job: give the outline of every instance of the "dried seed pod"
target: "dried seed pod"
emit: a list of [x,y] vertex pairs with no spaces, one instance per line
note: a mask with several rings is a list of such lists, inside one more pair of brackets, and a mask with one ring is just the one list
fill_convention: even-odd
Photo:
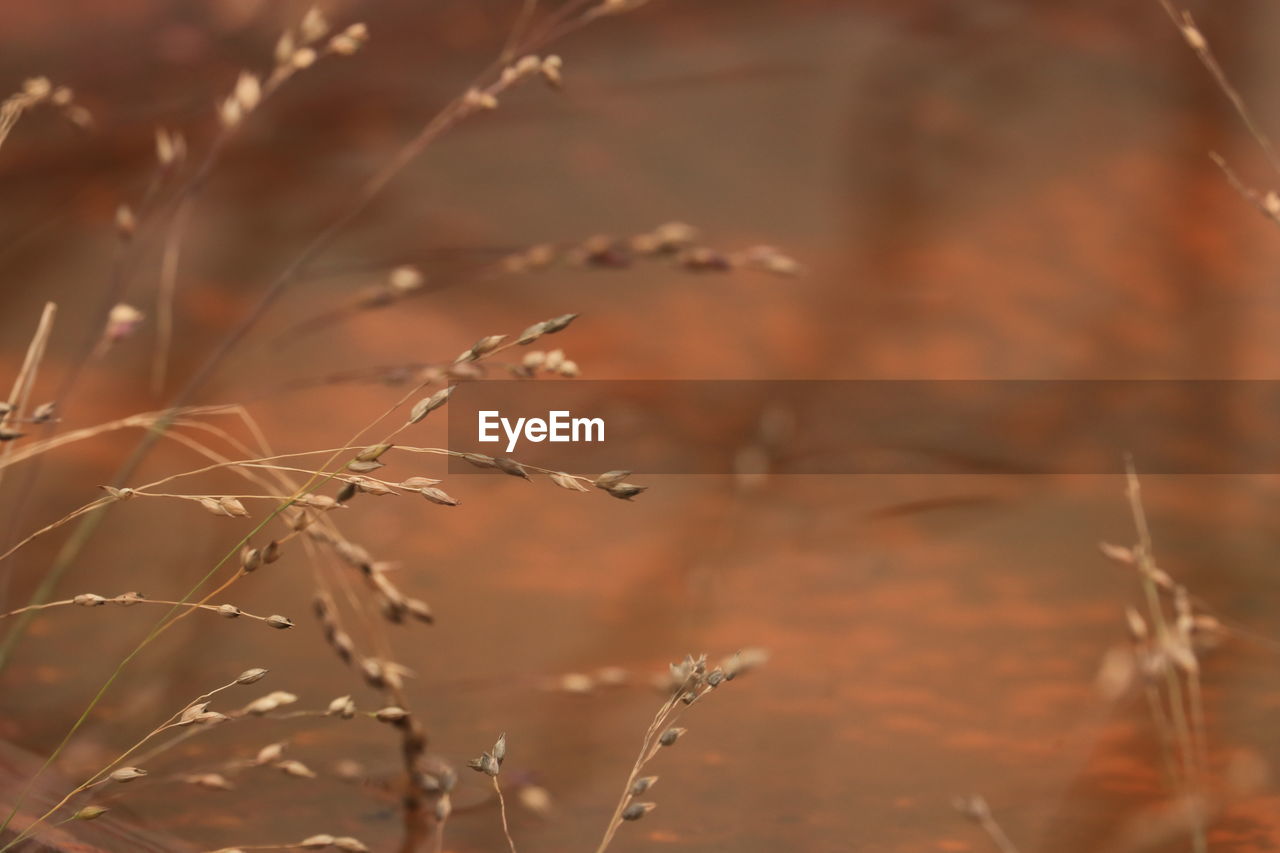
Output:
[[503,764],[507,750],[507,738],[505,733],[502,733],[496,742],[492,751],[492,755],[499,765]]
[[546,322],[539,322],[530,326],[520,333],[516,340],[516,344],[521,345],[527,345],[533,342],[547,332]]
[[628,821],[635,821],[640,819],[657,807],[655,803],[649,802],[633,802],[624,809],[621,815],[622,819]]
[[135,491],[129,488],[121,489],[106,485],[99,486],[99,488],[107,492],[113,498],[117,500],[126,500],[135,496]]
[[522,465],[514,460],[506,457],[502,457],[494,460],[495,466],[501,471],[509,475],[521,478],[528,481],[530,478]]
[[429,486],[420,489],[419,492],[428,500],[434,503],[449,506],[455,506],[459,505],[459,501],[438,488]]
[[538,785],[524,785],[517,790],[517,798],[521,805],[538,816],[546,818],[551,815],[553,804],[551,796],[547,789]]
[[581,480],[565,472],[553,472],[547,476],[555,483],[562,488],[573,491],[584,492],[589,491],[588,487],[583,484]]
[[477,771],[491,777],[498,776],[500,768],[499,762],[490,754],[486,752],[482,754],[479,758],[472,759],[468,762],[468,766]]
[[6,427],[0,427],[0,442],[4,442],[16,440],[23,437],[26,434]]
[[299,25],[299,31],[304,44],[311,44],[324,37],[329,31],[329,24],[319,9],[313,6],[307,11]]
[[268,564],[273,563],[279,559],[280,553],[280,546],[279,542],[272,539],[262,551],[262,560],[264,564]]
[[77,595],[72,599],[74,604],[87,607],[94,607],[103,605],[107,601],[104,597],[99,595],[86,593]]
[[663,732],[659,738],[659,744],[664,747],[670,747],[688,730],[682,727],[672,727]]
[[428,414],[444,405],[456,386],[449,386],[420,401],[412,408],[408,422],[410,424],[416,424],[425,418]]
[[591,676],[581,673],[567,673],[557,680],[556,687],[564,692],[576,694],[588,694],[595,688],[595,681]]
[[71,818],[73,820],[82,820],[86,821],[96,819],[108,811],[108,809],[104,807],[96,805],[88,805],[81,808],[74,813]]
[[275,768],[280,770],[286,774],[294,777],[310,779],[316,778],[317,774],[301,762],[294,760],[285,760],[275,763]]
[[330,702],[326,713],[331,716],[335,716],[345,719],[351,719],[354,715],[356,711],[356,706],[350,694],[336,698]]
[[261,84],[257,76],[247,72],[241,72],[235,87],[234,96],[243,113],[251,112],[260,102],[262,93]]
[[246,546],[241,550],[240,557],[241,569],[247,573],[252,572],[261,566],[263,559],[262,553],[259,549]]
[[363,477],[354,477],[349,481],[362,493],[378,496],[397,494],[394,489],[379,481]]
[[402,488],[414,490],[436,485],[443,481],[438,479],[414,476],[407,479],[398,484]]
[[355,483],[347,482],[338,493],[335,498],[338,504],[345,504],[351,500],[357,493],[358,489]]
[[623,482],[603,488],[607,493],[616,498],[624,500],[630,500],[647,490],[648,487]]
[[296,503],[304,505],[321,510],[330,510],[334,508],[338,505],[335,499],[326,495],[308,494],[297,499]]
[[378,460],[353,460],[346,465],[346,470],[352,473],[361,474],[370,473],[386,465]]
[[594,479],[593,484],[599,488],[603,489],[607,489],[624,481],[626,477],[630,476],[631,471],[613,470],[600,475]]
[[437,797],[433,810],[435,820],[440,823],[446,821],[452,812],[452,806],[451,797],[447,792]]
[[304,849],[321,849],[331,846],[335,840],[334,836],[327,834],[318,834],[309,837],[299,842],[297,846]]
[[182,782],[213,790],[229,791],[234,789],[234,785],[221,774],[213,773],[206,773],[202,774],[191,774],[179,777]]
[[458,359],[458,361],[472,361],[480,358],[496,350],[506,339],[506,335],[491,335],[482,338],[473,345],[470,350]]
[[210,711],[205,711],[194,718],[193,723],[200,725],[215,725],[226,721],[230,719],[227,715],[218,712]]
[[399,294],[405,294],[421,288],[425,280],[423,274],[416,267],[405,265],[392,269],[388,277],[388,284],[391,290]]
[[268,626],[278,629],[285,629],[292,628],[294,623],[288,618],[278,614],[274,614],[267,617],[265,621]]
[[405,601],[405,607],[410,614],[416,619],[427,624],[434,624],[434,619],[433,612],[427,603],[419,599],[414,598],[410,598]]
[[248,685],[253,684],[263,679],[268,672],[266,668],[251,668],[241,673],[236,679],[236,683],[242,685]]
[[109,600],[110,603],[116,604],[127,607],[131,606],[146,600],[139,592],[125,592]]
[[370,849],[356,838],[344,836],[335,838],[332,845],[335,849],[349,853],[369,853]]
[[148,775],[146,770],[136,767],[128,766],[130,767],[123,767],[111,772],[110,779],[116,782],[127,782]]
[[545,81],[553,88],[558,89],[562,87],[562,61],[560,57],[556,55],[551,55],[541,60],[538,70]]
[[496,461],[493,457],[483,454],[471,452],[459,454],[460,458],[478,468],[487,469],[498,467]]
[[217,611],[220,615],[229,618],[235,618],[241,616],[241,610],[236,606],[229,604],[223,604],[218,606]]
[[194,722],[199,715],[205,712],[210,702],[205,701],[188,706],[181,714],[179,720],[179,724],[183,725]]
[[408,719],[410,715],[409,712],[402,708],[394,706],[389,706],[374,712],[374,716],[378,721],[396,724],[401,723]]
[[392,443],[381,443],[365,447],[354,459],[360,462],[370,462],[377,461],[380,457],[394,446]]
[[273,763],[282,759],[286,743],[281,742],[277,742],[268,745],[260,749],[255,758],[255,763],[259,765],[264,765]]
[[46,423],[53,420],[55,411],[56,404],[52,402],[46,402],[38,406],[34,409],[30,418],[31,422],[38,424]]
[[133,335],[140,326],[145,317],[143,313],[132,306],[123,303],[119,303],[113,307],[109,313],[104,333],[104,337],[108,343],[117,343]]
[[658,780],[658,776],[649,776],[636,779],[629,790],[629,793],[634,796],[642,794],[649,790]]

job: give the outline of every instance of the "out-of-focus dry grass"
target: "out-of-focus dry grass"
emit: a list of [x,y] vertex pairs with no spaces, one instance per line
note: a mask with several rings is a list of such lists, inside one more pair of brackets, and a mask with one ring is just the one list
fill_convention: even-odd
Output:
[[[446,140],[325,257],[334,273],[296,287],[204,392],[206,401],[248,401],[276,443],[325,448],[385,407],[394,392],[365,386],[280,393],[285,381],[357,366],[450,357],[481,335],[573,310],[584,316],[561,343],[590,377],[1269,377],[1275,370],[1277,240],[1272,227],[1233,194],[1203,154],[1214,147],[1246,169],[1256,155],[1157,8],[1072,4],[666,3],[560,47],[574,74],[564,95],[534,92]],[[1130,538],[1120,483],[1104,480],[795,478],[746,495],[713,478],[667,478],[635,506],[475,478],[458,487],[463,512],[357,506],[348,513],[368,546],[406,561],[397,582],[431,600],[441,624],[401,641],[418,674],[408,687],[439,747],[457,762],[506,729],[517,765],[556,795],[554,820],[512,815],[522,849],[566,849],[604,825],[653,703],[639,688],[574,696],[539,689],[540,677],[622,663],[643,673],[690,648],[768,647],[773,663],[695,728],[663,773],[661,804],[617,849],[664,845],[701,850],[979,850],[984,840],[949,809],[951,795],[980,787],[1023,850],[1093,850],[1161,792],[1155,743],[1138,704],[1104,708],[1090,686],[1098,657],[1119,635],[1128,579],[1097,557],[1094,542]],[[33,114],[0,150],[0,281],[5,282],[0,377],[13,375],[43,300],[62,305],[48,375],[65,368],[106,286],[114,206],[141,191],[155,123],[209,134],[212,102],[297,12],[261,3],[14,3],[0,41],[0,81],[42,72],[70,85],[101,121],[92,135]],[[367,54],[301,79],[236,147],[196,211],[180,294],[172,375],[184,377],[363,176],[491,55],[513,10],[497,4],[382,2],[333,8],[367,18],[374,39]],[[1279,594],[1271,577],[1273,483],[1264,478],[1150,478],[1146,497],[1165,566],[1234,620],[1266,632]],[[210,686],[197,673],[266,665],[312,706],[351,689],[347,671],[319,651],[314,624],[264,639],[241,625],[190,619],[126,677],[66,762],[86,770],[133,737],[128,725]],[[803,280],[597,270],[474,281],[466,273],[494,250],[641,230],[676,217],[699,224],[717,244],[779,243],[811,268]],[[92,611],[41,616],[0,690],[4,737],[45,752],[142,627]],[[130,803],[139,820],[212,844],[234,843],[268,825],[282,838],[314,832],[317,808],[372,844],[397,837],[394,798],[368,798],[329,780],[244,786],[267,819],[225,807],[216,792],[158,789]],[[122,506],[63,591],[180,590],[224,551],[232,534],[183,507]],[[1239,643],[1215,657],[1205,671],[1213,761],[1245,749],[1276,765],[1274,654]],[[370,282],[341,270],[414,261],[447,289],[280,345],[278,333]],[[115,436],[50,458],[32,492],[4,498],[36,522],[92,499],[135,439]],[[66,410],[67,428],[154,407],[146,333],[95,364]],[[1200,16],[1259,104],[1270,91],[1259,34],[1274,14],[1260,2]],[[293,748],[318,766],[354,754],[390,780],[397,762],[383,730],[309,729]],[[1210,836],[1213,850],[1264,850],[1280,836],[1269,794],[1238,802]],[[296,565],[239,589],[241,607],[299,616]],[[449,830],[457,849],[502,849],[495,814],[459,815]],[[281,737],[266,730],[193,746],[192,765]],[[926,513],[883,512],[903,501],[974,492],[994,499]],[[58,545],[46,541],[19,559],[13,598],[21,600]],[[192,463],[161,448],[141,475],[148,480]]]

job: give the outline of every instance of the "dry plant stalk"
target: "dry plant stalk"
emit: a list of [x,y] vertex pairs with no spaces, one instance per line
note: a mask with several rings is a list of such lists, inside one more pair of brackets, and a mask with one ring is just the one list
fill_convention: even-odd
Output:
[[1107,557],[1136,571],[1145,601],[1145,614],[1128,607],[1126,617],[1131,647],[1131,665],[1126,667],[1113,658],[1100,681],[1110,695],[1117,695],[1135,678],[1141,683],[1161,748],[1163,766],[1177,801],[1196,804],[1187,810],[1186,828],[1195,851],[1202,853],[1207,850],[1206,826],[1208,795],[1206,785],[1208,755],[1198,647],[1202,637],[1220,634],[1221,626],[1215,618],[1194,611],[1189,592],[1160,568],[1155,560],[1150,529],[1141,495],[1141,486],[1131,459],[1126,460],[1126,495],[1138,541],[1132,548],[1105,544],[1101,547]]
[[658,776],[642,776],[644,769],[660,750],[674,745],[688,730],[676,725],[686,709],[713,690],[759,664],[761,660],[758,653],[739,653],[731,656],[714,668],[708,669],[707,657],[703,655],[695,659],[689,654],[678,664],[669,665],[671,696],[658,710],[643,737],[641,747],[596,853],[603,853],[611,844],[622,824],[639,820],[656,808],[656,803],[642,799],[658,780]]
[[[449,794],[456,778],[450,766],[427,757],[427,733],[410,708],[402,683],[408,668],[393,660],[385,625],[406,620],[433,622],[430,606],[400,592],[379,561],[341,532],[333,515],[359,495],[418,494],[433,505],[456,506],[459,502],[426,476],[389,481],[372,476],[391,450],[453,457],[524,480],[539,474],[566,491],[588,492],[593,487],[626,501],[645,491],[620,470],[589,476],[540,468],[501,457],[395,444],[401,434],[447,403],[453,377],[463,378],[497,355],[565,329],[576,315],[569,314],[536,323],[514,336],[485,336],[451,362],[422,373],[413,389],[341,445],[320,451],[276,455],[242,407],[188,407],[186,403],[284,290],[357,218],[410,162],[462,120],[493,110],[517,85],[534,78],[558,89],[564,65],[558,56],[542,53],[546,45],[592,21],[642,7],[644,0],[570,0],[539,19],[536,0],[526,0],[501,56],[360,186],[350,203],[267,285],[258,302],[188,380],[169,408],[27,443],[4,442],[0,474],[20,461],[118,429],[142,427],[148,434],[105,493],[12,546],[0,561],[37,536],[80,522],[27,605],[0,615],[19,618],[0,650],[0,667],[29,616],[45,609],[160,604],[168,610],[112,671],[37,773],[19,794],[0,827],[3,833],[42,772],[56,760],[130,662],[174,625],[196,610],[287,629],[294,623],[283,615],[252,615],[231,604],[212,604],[224,591],[280,557],[296,540],[316,565],[315,608],[329,646],[387,699],[378,711],[358,711],[349,696],[339,697],[325,710],[276,712],[297,698],[278,690],[229,713],[209,710],[210,698],[224,690],[261,680],[266,670],[255,669],[193,701],[73,789],[1,848],[7,852],[68,810],[73,799],[102,785],[130,783],[150,775],[144,765],[211,724],[255,717],[367,717],[398,731],[406,778],[406,847],[415,847],[417,824],[433,822],[437,846],[452,808]],[[174,326],[173,305],[189,213],[237,130],[285,82],[326,55],[351,56],[368,38],[361,23],[335,33],[314,9],[277,42],[272,69],[263,77],[245,70],[216,109],[220,128],[202,159],[192,162],[184,135],[160,128],[156,135],[156,176],[136,208],[121,204],[114,221],[119,253],[113,275],[114,292],[121,292],[151,235],[162,239],[155,313],[159,332],[150,375],[155,388],[164,386]],[[105,509],[117,502],[148,498],[187,501],[231,521],[252,515],[245,501],[270,501],[274,506],[183,595],[159,600],[128,593],[109,598],[88,592],[52,602],[53,588],[93,535]],[[674,223],[625,243],[600,237],[560,253],[564,262],[595,266],[619,266],[625,254],[668,258],[695,273],[753,266],[778,274],[794,274],[796,262],[768,246],[728,255],[696,244],[691,230]],[[655,719],[600,851],[624,821],[637,820],[654,806],[634,799],[654,781],[637,775],[659,749],[672,745],[684,730],[673,725],[683,708],[752,664],[744,656],[708,672],[705,657],[672,669],[681,675],[672,698]],[[27,413],[31,388],[52,328],[54,308],[49,305],[0,419],[0,438],[24,420],[52,420],[51,405]],[[160,437],[178,442],[209,460],[209,464],[138,487],[126,485],[137,465]],[[55,89],[40,78],[0,107],[0,145],[22,112],[47,101],[73,120],[88,120],[67,89]],[[165,482],[216,470],[231,470],[259,488],[245,494],[157,492]],[[144,312],[121,301],[108,313],[96,355],[129,338],[145,320]],[[518,362],[518,371],[576,376],[579,367],[558,350],[532,351]],[[231,849],[368,849],[355,838],[318,834],[293,844],[269,844]],[[247,766],[268,766],[300,779],[316,775],[303,762],[279,757],[281,745],[271,745]],[[366,436],[434,383],[446,386],[413,404],[404,422],[370,445]],[[497,770],[506,751],[505,735],[488,755],[507,842],[515,853]],[[247,446],[206,416],[238,415],[258,446]],[[342,602],[368,623],[368,644],[357,644],[343,624]],[[231,787],[225,774],[181,773],[175,780],[209,789]],[[400,268],[387,281],[394,297],[420,288],[421,276]],[[61,820],[93,820],[107,809],[91,803]],[[278,519],[288,531],[264,542],[258,535]],[[325,457],[320,463],[281,464],[312,455]],[[318,567],[327,560],[338,568],[331,580]],[[319,493],[329,483],[341,486],[335,497]],[[184,730],[165,743],[152,743],[175,728]],[[501,270],[519,271],[510,257]],[[213,582],[230,563],[230,576]],[[376,609],[384,619],[366,619]]]

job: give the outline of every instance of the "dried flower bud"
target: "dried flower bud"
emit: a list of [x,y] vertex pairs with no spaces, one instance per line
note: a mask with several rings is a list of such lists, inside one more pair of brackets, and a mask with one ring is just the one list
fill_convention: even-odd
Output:
[[646,792],[657,782],[659,777],[655,776],[649,776],[636,779],[628,792],[633,796],[637,796]]
[[221,774],[213,773],[207,773],[203,774],[192,774],[180,777],[180,780],[186,783],[213,790],[220,790],[227,791],[234,790],[234,785]]
[[429,624],[434,624],[434,615],[429,605],[420,599],[410,598],[405,601],[405,607],[412,616],[419,621]]
[[86,821],[96,819],[108,811],[108,809],[104,807],[96,805],[87,805],[76,811],[72,816],[71,820],[82,820]]
[[562,80],[561,71],[563,63],[560,57],[556,55],[551,55],[541,60],[539,71],[548,84],[557,89],[561,88],[562,84]]
[[622,819],[628,821],[637,821],[656,808],[656,804],[649,802],[633,802],[624,809],[621,815]]
[[241,673],[236,679],[236,683],[240,685],[248,685],[253,684],[263,679],[268,672],[266,668],[251,668]]
[[109,313],[104,335],[108,343],[116,343],[132,335],[141,324],[145,316],[141,311],[124,303],[119,303],[113,307]]
[[393,291],[402,294],[414,291],[422,287],[425,280],[420,270],[413,266],[403,265],[392,269],[388,278],[388,284]]
[[337,849],[346,853],[369,853],[369,848],[357,839],[353,837],[339,837],[334,839],[332,846]]
[[507,738],[504,732],[495,743],[492,753],[492,756],[500,766],[503,762],[507,752]]
[[110,603],[116,604],[127,607],[132,606],[145,600],[145,599],[139,592],[127,592],[110,599]]
[[106,599],[99,595],[86,593],[77,595],[73,598],[74,604],[87,607],[95,607],[105,604]]
[[117,782],[127,782],[147,775],[147,771],[137,767],[122,767],[110,773],[110,779]]
[[291,63],[294,68],[301,70],[309,67],[316,61],[317,57],[315,50],[308,48],[302,48],[294,53],[291,59]]
[[603,488],[607,493],[616,498],[624,500],[631,500],[649,488],[628,483],[620,483]]
[[350,694],[336,698],[330,702],[326,713],[331,716],[335,716],[345,719],[351,719],[354,715],[356,711],[356,706]]
[[457,506],[459,501],[438,488],[429,486],[419,490],[422,495],[428,500],[434,503],[449,506]]
[[456,386],[449,386],[418,402],[411,411],[408,423],[415,424],[421,421],[426,415],[445,404]]
[[263,550],[262,555],[263,563],[268,564],[273,563],[279,559],[280,553],[280,546],[278,541],[272,539]]
[[179,719],[179,724],[187,724],[195,721],[196,717],[205,712],[210,702],[205,701],[188,706],[182,713]]
[[316,773],[301,762],[294,760],[285,760],[276,763],[274,766],[286,774],[294,777],[311,779],[316,778]]
[[241,610],[236,606],[229,604],[223,604],[218,606],[217,611],[220,615],[229,618],[235,618],[241,616]]
[[452,804],[451,797],[447,792],[437,797],[434,808],[434,816],[437,822],[442,823],[448,819],[452,812]]
[[682,727],[672,727],[663,732],[659,739],[659,744],[664,747],[670,747],[688,730]]
[[630,471],[615,470],[607,472],[596,477],[593,483],[599,488],[606,489],[623,481],[627,477],[631,475]]
[[304,44],[314,43],[329,33],[329,24],[320,10],[313,6],[305,14],[299,26],[299,31]]
[[327,834],[318,834],[309,837],[299,842],[297,846],[304,849],[322,849],[332,845],[335,840],[334,836]]
[[255,764],[262,765],[270,764],[279,760],[283,757],[285,744],[281,742],[276,742],[268,745],[259,750],[255,758]]
[[37,424],[46,423],[53,420],[56,408],[55,402],[47,402],[37,406],[33,411],[30,417],[30,421]]
[[474,88],[467,90],[463,98],[463,102],[465,106],[471,109],[478,109],[489,110],[496,109],[498,102],[495,96],[491,93]]
[[293,622],[288,618],[278,614],[274,614],[267,617],[265,621],[268,626],[278,629],[287,629],[293,627]]
[[410,715],[409,712],[402,708],[393,706],[380,709],[373,714],[378,721],[396,724],[408,719]]
[[262,553],[259,549],[246,546],[241,550],[240,557],[241,568],[246,572],[252,572],[261,566],[263,560]]
[[241,72],[235,87],[234,96],[243,113],[251,112],[260,103],[262,91],[260,82],[257,76],[247,72]]
[[501,471],[511,476],[518,477],[527,480],[531,479],[521,464],[512,459],[503,457],[495,459],[493,464]]

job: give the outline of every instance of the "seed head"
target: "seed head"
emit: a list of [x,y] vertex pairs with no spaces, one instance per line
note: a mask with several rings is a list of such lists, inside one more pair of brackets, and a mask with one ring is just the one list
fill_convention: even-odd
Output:
[[266,668],[251,668],[241,673],[236,680],[236,684],[245,685],[253,684],[263,679],[268,672]]
[[75,812],[72,816],[72,820],[93,820],[106,813],[108,809],[104,807],[96,805],[87,805]]
[[624,809],[621,816],[623,820],[630,821],[637,821],[656,808],[656,804],[649,802],[633,802]]
[[682,727],[672,727],[663,732],[659,739],[660,745],[664,747],[670,747],[688,730]]

